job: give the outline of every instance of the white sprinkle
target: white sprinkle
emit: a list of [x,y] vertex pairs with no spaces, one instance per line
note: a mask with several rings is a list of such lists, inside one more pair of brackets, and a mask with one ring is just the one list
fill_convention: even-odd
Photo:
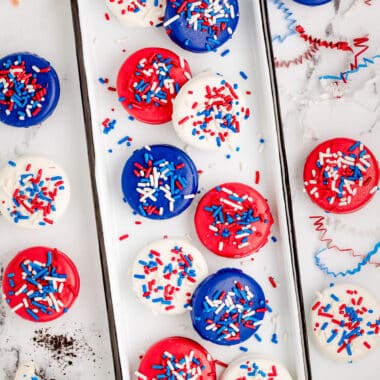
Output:
[[24,306],[24,304],[25,303],[21,302],[10,310],[14,311],[12,312],[15,312]]
[[16,297],[17,296],[22,293],[25,288],[27,288],[27,286],[28,285],[24,284],[15,292]]
[[169,25],[174,22],[180,18],[180,15],[178,14],[169,19],[164,23],[163,24],[164,28],[165,27]]
[[148,377],[137,371],[136,370],[135,375],[136,375],[138,379],[147,380],[148,380]]

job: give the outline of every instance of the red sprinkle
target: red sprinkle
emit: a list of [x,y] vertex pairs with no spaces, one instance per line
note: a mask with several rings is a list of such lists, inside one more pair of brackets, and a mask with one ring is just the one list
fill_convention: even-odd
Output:
[[274,278],[271,276],[269,278],[269,282],[270,282],[273,288],[277,288],[277,283],[276,283]]
[[260,180],[260,172],[258,171],[256,171],[255,176],[255,184],[259,184]]
[[228,366],[229,365],[224,362],[218,360],[214,360],[214,362],[215,364],[224,368],[227,368]]

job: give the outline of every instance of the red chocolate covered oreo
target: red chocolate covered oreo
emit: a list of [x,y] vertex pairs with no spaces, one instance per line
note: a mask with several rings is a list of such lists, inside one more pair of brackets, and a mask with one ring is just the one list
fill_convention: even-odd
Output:
[[78,296],[80,285],[80,279],[76,268],[74,264],[68,256],[58,250],[45,247],[32,247],[18,253],[11,261],[8,265],[4,273],[2,285],[2,291],[6,302],[13,311],[23,318],[31,321],[42,322],[47,322],[55,319],[66,313]]
[[304,168],[304,187],[313,202],[326,211],[334,213],[348,213],[356,211],[368,203],[378,189],[379,175],[379,168],[376,158],[372,152],[359,141],[346,138],[336,138],[324,142],[316,147],[310,154],[307,159]]
[[269,205],[262,195],[252,188],[242,183],[227,183],[216,187],[203,196],[198,205],[195,216],[195,225],[197,233],[202,243],[211,251],[218,255],[231,258],[238,258],[246,256],[259,250],[267,243],[268,238],[273,221],[270,211]]
[[191,77],[191,74],[188,62],[171,51],[163,48],[152,47],[142,49],[137,51],[127,58],[119,70],[117,81],[117,88],[119,99],[130,115],[143,122],[151,124],[163,124],[171,120],[173,110],[172,101],[176,96],[180,89]]
[[180,378],[187,379],[192,379],[196,378],[204,380],[216,380],[216,375],[215,364],[210,354],[199,344],[192,340],[181,337],[171,337],[161,340],[150,347],[142,359],[138,371],[136,375],[139,380],[164,379]]

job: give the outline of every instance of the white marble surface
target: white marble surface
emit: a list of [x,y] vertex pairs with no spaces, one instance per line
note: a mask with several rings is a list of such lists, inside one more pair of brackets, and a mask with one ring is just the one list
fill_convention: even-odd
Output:
[[[61,78],[62,96],[56,113],[40,127],[27,130],[18,130],[0,125],[0,165],[6,163],[10,158],[26,153],[44,153],[65,167],[70,176],[73,187],[73,197],[69,210],[61,222],[48,231],[35,232],[20,230],[0,218],[0,264],[4,265],[17,251],[27,246],[41,243],[61,248],[73,257],[82,276],[81,295],[72,309],[66,316],[47,325],[53,334],[69,333],[88,345],[70,367],[63,369],[45,349],[36,347],[32,341],[36,327],[12,314],[0,302],[0,379],[12,379],[18,362],[34,360],[37,367],[46,370],[46,379],[113,379],[112,361],[108,336],[98,251],[90,190],[88,167],[71,21],[69,1],[34,0],[21,2],[20,8],[12,8],[7,0],[0,3],[0,18],[6,27],[2,31],[1,56],[17,50],[31,50],[51,60]],[[319,141],[339,135],[359,138],[380,156],[380,113],[378,89],[380,84],[380,59],[352,76],[347,84],[335,86],[329,81],[320,81],[319,76],[344,71],[352,58],[350,54],[329,49],[320,49],[312,58],[299,65],[277,69],[293,195],[299,253],[306,306],[310,306],[316,290],[323,288],[332,281],[314,266],[313,253],[322,246],[309,218],[310,215],[322,215],[302,191],[302,168],[306,155]],[[294,13],[294,17],[313,36],[351,41],[357,37],[369,36],[369,48],[362,57],[371,58],[380,53],[380,4],[374,0],[368,5],[362,0],[335,0],[321,7],[311,8],[298,4],[291,0],[284,0],[284,4]],[[339,245],[352,247],[359,253],[367,253],[380,238],[380,224],[376,217],[380,211],[379,195],[369,205],[357,213],[343,216],[328,216],[330,234]],[[378,353],[373,353],[366,359],[351,365],[336,365],[322,355],[310,339],[313,375],[316,380],[343,379],[372,380],[376,378]],[[136,233],[133,242],[125,242],[113,252],[123,264],[120,268],[121,277],[133,258],[133,244],[137,246],[146,239],[146,233],[133,223],[126,212],[121,212],[118,219],[124,221],[116,226],[109,224],[108,230],[115,241],[123,233]],[[112,32],[121,35],[109,45],[108,58],[101,64],[97,63],[93,79],[116,70],[123,55],[121,51],[128,43],[128,36],[120,29]],[[143,330],[136,340],[143,336],[138,349],[132,355],[134,364],[141,349],[151,343],[151,334],[160,337],[163,333],[184,332],[191,337],[189,323],[179,320],[160,333],[153,328]],[[293,34],[284,43],[274,42],[276,56],[280,59],[291,59],[303,53],[309,46]],[[261,252],[254,264],[247,261],[244,265],[264,282],[267,274],[259,268],[272,268],[279,255],[272,247]],[[360,274],[348,279],[377,293],[380,271],[373,266],[366,266]],[[288,353],[270,345],[256,349],[273,355],[285,361],[294,375],[297,365],[287,344]],[[273,4],[273,0],[268,0],[275,34],[283,34],[286,30],[284,18]],[[231,178],[238,176],[240,160],[227,161],[220,154],[223,164],[217,175],[225,177],[225,170],[229,171]],[[280,214],[278,199],[271,191],[272,179],[264,177],[259,190],[268,193],[276,214]],[[254,127],[258,129],[252,135],[255,151],[259,149],[258,138],[266,135],[264,119],[258,113]],[[255,153],[254,169],[243,174],[247,181],[257,168],[261,170],[267,165],[268,156]],[[358,260],[339,255],[335,261],[340,268],[354,267]],[[129,153],[120,149],[113,156],[116,168],[120,168]],[[144,314],[144,310],[131,299],[121,306],[121,312],[130,311],[129,306]],[[109,106],[116,102],[102,92],[107,112],[94,119],[99,122],[109,114]],[[106,31],[103,2],[99,0],[98,21]],[[120,123],[125,129],[117,132],[125,136],[132,126],[120,115]],[[209,255],[210,267],[214,269],[225,264]],[[237,69],[233,71],[234,60],[227,58],[226,63],[237,78]],[[168,223],[161,233],[170,233],[176,224]],[[178,144],[174,135],[168,134],[162,139]],[[196,71],[204,67],[204,62],[192,62]],[[181,233],[191,229],[190,223],[183,218],[184,226]],[[237,350],[224,355],[227,360],[239,354]],[[134,146],[145,143],[144,137],[138,137]],[[211,185],[211,178],[202,183],[205,189]],[[121,200],[120,194],[113,194],[115,204]],[[279,306],[281,294],[272,294]],[[215,170],[215,160],[205,168]],[[143,42],[136,40],[131,45],[137,48]],[[108,175],[117,181],[117,170]],[[120,290],[128,288],[123,279]],[[147,142],[155,142],[155,133]],[[258,95],[255,100],[259,106],[261,101]],[[116,114],[124,115],[119,108]],[[160,36],[156,43],[163,43]],[[280,280],[285,274],[278,273]],[[164,131],[159,126],[157,133]],[[204,157],[197,157],[200,163]],[[280,233],[274,229],[277,238]]]
[[[319,76],[346,71],[353,54],[334,50],[321,48],[311,60],[306,60],[301,64],[277,69],[277,75],[279,84],[286,145],[290,170],[293,204],[295,215],[299,256],[305,302],[309,319],[309,310],[317,290],[325,288],[334,279],[325,275],[314,266],[313,256],[316,251],[324,246],[309,219],[310,215],[324,215],[322,211],[310,201],[307,195],[303,193],[302,173],[305,158],[312,148],[322,141],[334,137],[346,136],[362,140],[379,158],[380,152],[380,100],[378,92],[380,81],[380,58],[368,64],[368,68],[351,75],[347,84],[334,85],[332,81],[321,81]],[[284,0],[284,5],[293,13],[292,17],[312,35],[333,41],[344,40],[351,43],[354,38],[368,36],[368,49],[361,57],[371,58],[380,53],[380,4],[376,1],[366,2],[362,0],[336,0],[319,7],[308,7],[289,0]],[[378,193],[368,205],[359,211],[348,215],[329,215],[327,222],[329,231],[328,235],[341,247],[352,247],[357,253],[366,254],[380,239],[380,224],[378,218],[380,210],[380,199]],[[372,380],[378,378],[378,364],[379,352],[373,352],[366,358],[353,364],[335,364],[318,351],[312,339],[309,338],[313,376],[316,380],[355,379]],[[296,35],[291,35],[282,44],[277,39],[274,43],[275,55],[280,59],[288,60],[301,54],[308,48],[307,44]],[[378,296],[378,286],[380,278],[380,270],[371,265],[367,265],[360,274],[335,281],[356,283],[366,287]],[[336,269],[346,269],[356,267],[358,259],[346,254],[337,254],[332,250],[322,258]],[[285,35],[286,23],[282,14],[276,7],[273,0],[268,0],[273,35]],[[373,258],[380,262],[380,253]],[[355,48],[353,52],[358,52],[361,48]]]
[[[59,75],[61,86],[61,98],[54,114],[40,126],[27,129],[19,129],[0,124],[0,166],[6,165],[9,160],[24,154],[35,154],[46,155],[64,167],[71,181],[72,189],[72,197],[68,210],[55,226],[38,231],[18,228],[0,216],[0,264],[1,268],[19,251],[30,246],[41,245],[56,247],[67,253],[77,265],[81,279],[81,290],[78,298],[68,313],[55,321],[44,324],[37,324],[26,321],[11,312],[1,298],[0,305],[0,380],[14,380],[17,365],[33,360],[38,371],[42,371],[43,379],[114,379],[103,288],[101,277],[98,245],[91,192],[84,127],[70,7],[70,0],[44,0],[22,1],[19,7],[12,7],[9,1],[2,0],[0,4],[0,20],[2,25],[0,53],[1,56],[20,51],[31,51],[49,59]],[[32,340],[39,335],[35,330],[44,328],[52,335],[64,335],[75,338],[74,350],[65,350],[61,352],[73,352],[78,357],[57,358],[58,350],[52,351],[38,345]],[[72,365],[67,364],[70,359]]]

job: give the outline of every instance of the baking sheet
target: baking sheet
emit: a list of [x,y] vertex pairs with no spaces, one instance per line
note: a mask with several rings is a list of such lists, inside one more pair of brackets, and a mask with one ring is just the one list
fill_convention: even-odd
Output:
[[[165,35],[163,30],[155,29],[147,30],[125,29],[113,18],[108,20],[108,11],[102,0],[80,0],[79,6],[84,52],[84,59],[89,92],[96,161],[96,178],[99,194],[107,258],[123,376],[128,379],[137,368],[140,356],[154,342],[166,336],[179,335],[190,337],[204,345],[216,359],[229,362],[241,354],[240,345],[228,348],[214,345],[201,339],[192,328],[189,315],[171,316],[153,316],[149,309],[139,303],[132,292],[130,268],[136,254],[146,243],[166,236],[187,238],[204,253],[211,273],[222,267],[234,266],[242,268],[261,284],[273,310],[259,331],[264,340],[260,343],[253,338],[243,344],[252,353],[266,354],[273,358],[283,361],[295,378],[301,379],[305,378],[301,329],[290,255],[281,180],[277,140],[259,5],[257,1],[240,1],[241,13],[240,23],[234,38],[224,46],[232,52],[223,58],[218,54],[197,55],[186,52],[174,45]],[[217,184],[230,181],[241,181],[258,189],[268,199],[275,221],[271,234],[274,238],[252,259],[230,260],[217,257],[209,252],[201,245],[196,237],[192,221],[198,197],[188,210],[176,218],[158,222],[135,216],[124,202],[120,186],[120,178],[123,165],[134,150],[146,144],[168,143],[186,150],[203,173],[200,177],[201,194]],[[129,120],[128,115],[118,102],[116,93],[107,89],[115,85],[117,72],[121,64],[133,51],[146,46],[157,46],[169,48],[187,59],[194,75],[208,69],[223,73],[230,81],[239,82],[242,91],[252,91],[252,95],[247,97],[253,116],[245,125],[244,131],[238,138],[239,152],[226,152],[218,151],[211,154],[185,147],[176,136],[170,125],[152,126]],[[102,121],[107,118],[117,120],[116,127],[108,134],[103,133]],[[280,343],[274,344],[269,341],[276,327]],[[126,136],[133,137],[130,146],[117,143]],[[272,275],[280,286],[274,289],[268,279]],[[260,171],[261,179],[259,184],[255,185],[255,171]],[[249,77],[245,82],[239,74],[243,70]],[[99,78],[108,79],[108,84],[100,83]],[[128,238],[118,239],[127,234]]]
[[[1,269],[19,251],[30,246],[42,245],[59,248],[73,259],[81,277],[81,290],[78,298],[68,313],[53,322],[42,324],[28,322],[13,314],[1,298],[0,303],[0,380],[14,379],[17,364],[33,360],[39,372],[46,379],[114,379],[114,371],[101,269],[90,177],[74,40],[70,1],[33,0],[21,2],[18,7],[13,7],[9,1],[0,1],[0,18],[2,26],[0,50],[1,56],[20,51],[30,51],[48,59],[57,71],[61,86],[61,98],[53,115],[40,126],[24,129],[0,125],[0,166],[6,165],[8,161],[24,154],[45,155],[60,164],[66,171],[71,182],[72,194],[68,210],[55,226],[39,230],[21,229],[0,217],[0,265]],[[72,341],[73,347],[69,348],[64,343],[65,338]],[[55,344],[48,340],[47,333],[55,337]]]
[[[311,216],[323,216],[327,230],[325,237],[333,239],[332,244],[344,248],[351,248],[358,254],[365,255],[372,250],[380,239],[380,226],[378,220],[380,209],[379,194],[375,195],[369,204],[357,212],[343,215],[327,214],[311,202],[308,196],[303,191],[303,166],[307,156],[313,148],[323,141],[336,137],[347,137],[361,140],[379,159],[380,141],[379,104],[377,90],[380,80],[380,67],[376,62],[350,76],[347,85],[338,80],[334,87],[334,80],[320,80],[320,76],[336,74],[347,70],[353,55],[322,48],[314,57],[298,65],[278,69],[277,76],[280,90],[285,142],[288,161],[298,255],[301,272],[302,288],[305,302],[312,374],[314,379],[377,379],[379,351],[373,351],[365,358],[351,364],[336,363],[321,353],[314,341],[309,320],[311,307],[316,299],[316,291],[324,289],[331,283],[352,283],[366,288],[378,298],[379,269],[372,265],[365,265],[357,275],[337,278],[325,275],[315,264],[313,256],[320,249],[326,246],[320,239],[322,231],[317,231]],[[368,48],[359,59],[361,63],[363,57],[373,57],[379,53],[378,39],[380,27],[376,17],[379,13],[379,4],[374,2],[370,6],[364,2],[332,2],[323,6],[311,8],[288,0],[283,1],[283,7],[279,10],[274,4],[282,3],[270,0],[271,24],[273,34],[285,35],[289,21],[284,20],[284,8],[291,14],[290,19],[304,26],[312,35],[333,40],[344,40],[351,41],[358,36],[369,36]],[[357,267],[360,258],[353,258],[348,254],[330,250],[321,255],[321,259],[331,270],[340,271]],[[274,50],[279,59],[289,60],[307,49],[305,42],[294,35],[281,44],[278,39],[272,43]],[[380,262],[380,253],[373,256],[373,261]]]

